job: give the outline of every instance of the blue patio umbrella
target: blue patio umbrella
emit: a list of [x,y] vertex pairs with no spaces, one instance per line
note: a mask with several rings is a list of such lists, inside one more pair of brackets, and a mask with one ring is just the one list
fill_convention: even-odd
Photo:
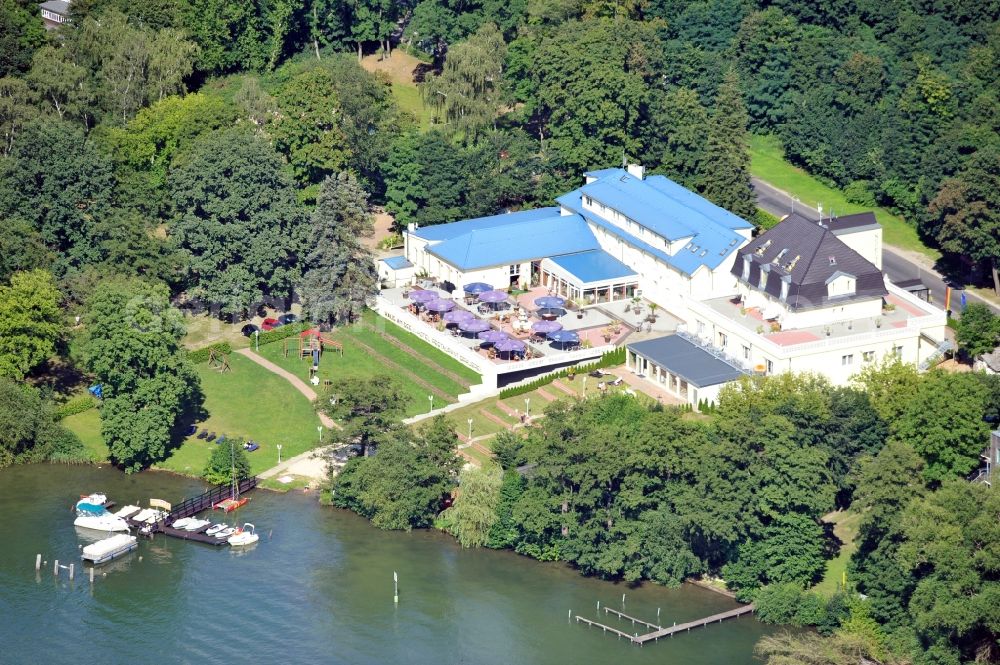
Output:
[[562,330],[563,325],[555,321],[546,321],[544,320],[533,323],[531,327],[533,331],[547,335]]
[[425,303],[439,298],[437,291],[427,290],[414,290],[409,292],[409,300],[419,303]]
[[489,323],[480,319],[472,319],[465,321],[459,322],[458,326],[463,332],[474,333],[482,332],[491,328]]
[[445,313],[443,317],[444,321],[451,323],[458,323],[475,319],[475,315],[467,310],[461,309],[455,309]]
[[537,307],[544,308],[562,308],[566,303],[565,299],[557,296],[545,296],[535,299],[534,303]]
[[559,330],[547,335],[548,339],[555,343],[563,345],[570,344],[578,344],[580,341],[579,335],[575,331],[563,330]]
[[478,333],[477,337],[485,342],[494,343],[494,344],[510,338],[510,336],[505,332],[498,330],[489,330]]
[[456,304],[452,301],[439,298],[429,301],[425,304],[426,308],[430,311],[437,312],[447,312],[455,308]]
[[463,287],[464,293],[475,295],[494,290],[492,286],[486,283],[480,282],[475,282],[466,285]]
[[558,307],[552,308],[541,308],[536,311],[537,315],[542,318],[553,317],[553,318],[562,316],[566,314],[566,310]]

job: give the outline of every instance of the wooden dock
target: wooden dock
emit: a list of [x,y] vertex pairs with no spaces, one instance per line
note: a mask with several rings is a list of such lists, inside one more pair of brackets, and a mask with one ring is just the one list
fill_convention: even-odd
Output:
[[705,626],[714,623],[752,613],[756,609],[752,603],[738,608],[699,619],[665,628],[661,628],[652,632],[632,638],[633,642],[641,645],[649,641],[655,641],[662,637],[667,637],[683,631],[688,631],[694,628]]
[[663,629],[662,627],[656,624],[645,621],[616,610],[606,606],[603,608],[606,613],[611,613],[622,619],[631,621],[633,625],[639,623],[650,628],[657,630]]
[[624,637],[631,641],[635,640],[634,636],[614,628],[577,615],[574,619],[579,623],[581,621],[592,627],[598,627],[607,632],[611,632],[617,635],[619,638]]
[[[152,523],[139,523],[129,518],[125,519],[130,525],[139,529],[141,533],[149,534],[162,533],[169,536],[216,546],[228,544],[225,539],[218,539],[203,532],[209,528],[209,524],[197,531],[189,531],[181,529],[176,529],[169,525],[180,519],[193,516],[204,511],[212,509],[215,504],[232,496],[232,486],[228,484],[216,486],[200,495],[186,499],[172,508],[164,518]],[[257,487],[259,479],[255,476],[240,480],[238,487],[239,495]]]

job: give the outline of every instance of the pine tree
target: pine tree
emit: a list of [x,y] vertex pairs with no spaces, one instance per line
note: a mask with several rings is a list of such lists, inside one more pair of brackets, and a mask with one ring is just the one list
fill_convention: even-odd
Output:
[[747,220],[753,220],[756,210],[756,199],[751,185],[747,130],[748,115],[741,94],[738,78],[734,70],[730,69],[719,88],[709,129],[706,169],[703,178],[705,196],[718,205]]
[[306,271],[302,289],[304,307],[313,320],[320,322],[339,323],[349,322],[360,315],[363,308],[370,302],[377,292],[377,272],[371,250],[363,245],[359,239],[373,235],[373,222],[368,210],[368,194],[362,189],[353,174],[341,173],[327,178],[322,184],[316,207],[311,219],[310,242],[311,249],[306,259]]

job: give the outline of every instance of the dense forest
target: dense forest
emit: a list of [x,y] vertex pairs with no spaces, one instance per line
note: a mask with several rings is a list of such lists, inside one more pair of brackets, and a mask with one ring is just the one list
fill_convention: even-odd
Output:
[[[361,441],[379,454],[353,458],[333,480],[333,504],[359,512],[381,528],[404,529],[436,526],[453,533],[465,547],[507,548],[544,561],[566,561],[585,574],[608,579],[676,585],[690,577],[719,575],[744,600],[755,600],[761,621],[814,626],[828,639],[816,645],[808,634],[777,637],[759,645],[773,663],[856,664],[861,662],[904,663],[997,662],[1000,627],[996,620],[1000,534],[996,516],[1000,506],[995,490],[965,480],[977,465],[992,422],[1000,418],[1000,377],[976,373],[917,372],[913,367],[892,361],[865,369],[851,387],[831,387],[824,379],[803,375],[750,378],[724,388],[719,405],[702,416],[621,395],[554,402],[533,427],[500,433],[492,445],[498,464],[458,471],[455,428],[441,415],[415,433],[393,423],[392,379],[340,388],[349,401],[330,410],[345,420],[344,441]],[[806,591],[827,576],[829,561],[843,546],[823,518],[836,509],[860,516],[856,549],[834,593]],[[441,496],[457,484],[453,505],[439,515]]]

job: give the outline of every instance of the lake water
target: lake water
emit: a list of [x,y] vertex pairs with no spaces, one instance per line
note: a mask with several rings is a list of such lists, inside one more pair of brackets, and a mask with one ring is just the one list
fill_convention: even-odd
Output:
[[[748,616],[639,647],[567,619],[567,610],[631,632],[640,630],[597,611],[597,602],[621,610],[624,592],[626,613],[653,620],[659,606],[662,625],[680,622],[732,608],[735,603],[720,595],[690,586],[672,590],[649,585],[637,588],[585,578],[562,564],[544,564],[507,552],[462,549],[453,539],[437,532],[382,532],[351,513],[318,505],[314,495],[253,492],[251,502],[229,521],[253,521],[263,538],[249,552],[240,552],[164,537],[141,540],[139,550],[99,568],[93,588],[79,565],[79,546],[88,542],[86,531],[73,527],[71,507],[79,495],[101,490],[121,505],[157,497],[176,502],[205,489],[198,481],[154,472],[128,477],[112,469],[83,466],[31,465],[0,470],[0,663],[200,663],[209,662],[614,664],[619,663],[733,664],[755,663],[751,647],[769,629]],[[52,574],[52,559],[78,564],[76,580]],[[393,570],[400,574],[399,606],[393,602]],[[49,562],[39,574],[33,569],[36,552]]]

